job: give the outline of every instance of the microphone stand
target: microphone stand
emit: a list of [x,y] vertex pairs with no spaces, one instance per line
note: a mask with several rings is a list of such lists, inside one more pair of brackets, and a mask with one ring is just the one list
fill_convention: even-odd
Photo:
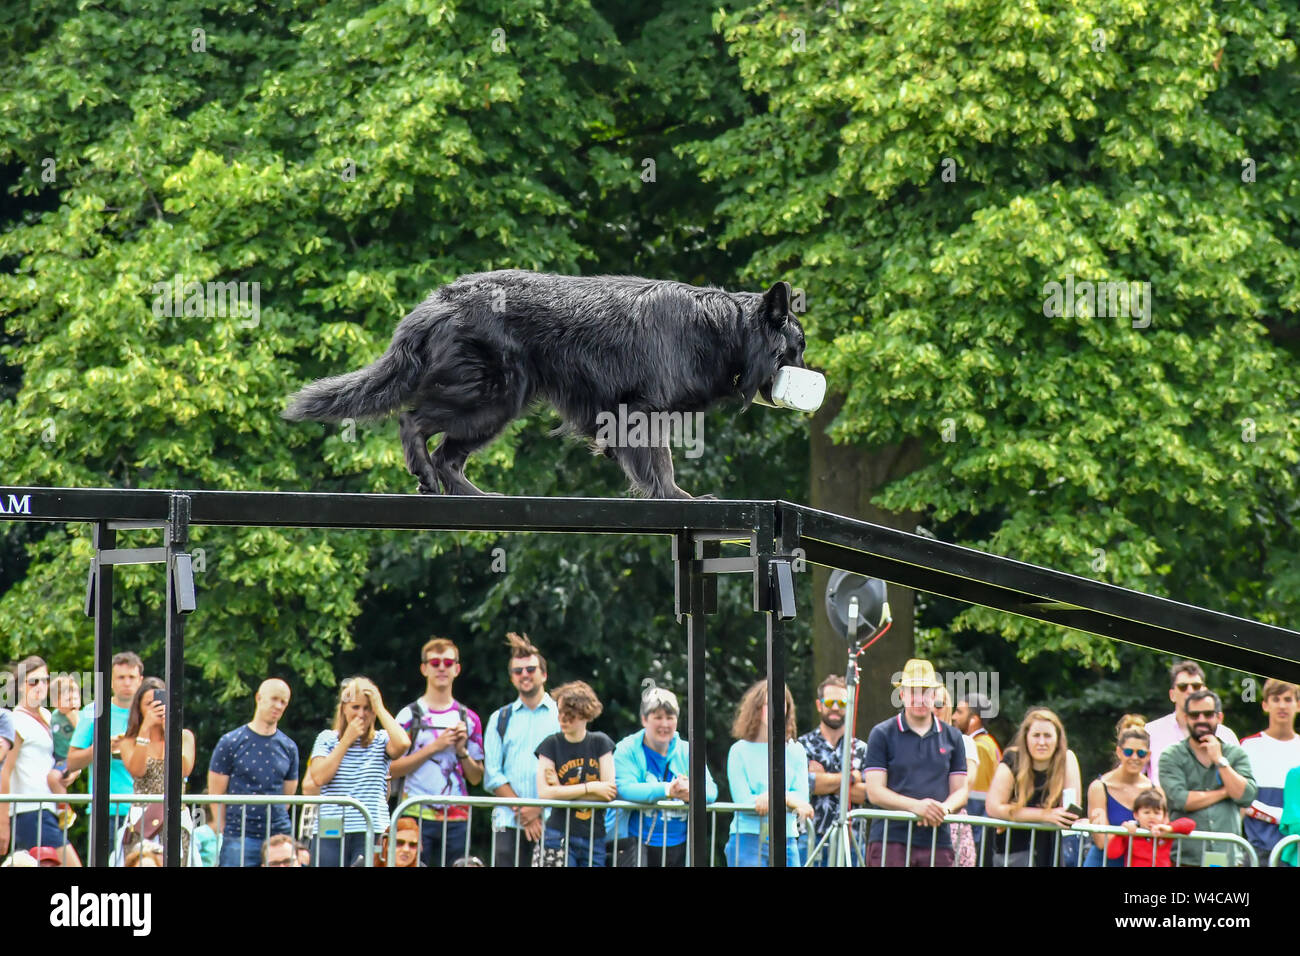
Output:
[[849,603],[847,640],[848,656],[845,681],[848,700],[844,732],[841,743],[841,779],[837,819],[828,832],[830,866],[845,867],[855,866],[855,856],[863,863],[862,855],[853,838],[852,825],[849,819],[853,744],[855,737],[857,694],[859,679],[858,657],[888,631],[893,621],[887,601],[883,605],[881,619],[869,641],[859,645],[857,635],[860,619],[858,597],[852,596]]
[[853,848],[852,827],[849,821],[852,747],[855,729],[858,676],[857,658],[859,651],[856,637],[860,619],[858,598],[854,596],[850,600],[848,611],[848,657],[845,681],[848,699],[841,748],[841,779],[837,819],[830,832],[830,866],[844,867],[853,866]]

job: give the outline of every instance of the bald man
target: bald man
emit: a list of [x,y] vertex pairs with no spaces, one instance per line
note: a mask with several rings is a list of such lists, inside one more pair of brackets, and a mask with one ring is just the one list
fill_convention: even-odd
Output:
[[[225,734],[212,753],[208,775],[208,794],[295,794],[299,777],[299,758],[297,745],[277,727],[288,705],[291,691],[284,681],[272,678],[263,682],[255,695],[255,713],[252,721]],[[225,805],[213,805],[215,829],[224,830],[219,862],[222,867],[260,867],[262,845],[269,835],[292,832],[292,822],[285,805],[250,806],[233,804],[227,817]]]

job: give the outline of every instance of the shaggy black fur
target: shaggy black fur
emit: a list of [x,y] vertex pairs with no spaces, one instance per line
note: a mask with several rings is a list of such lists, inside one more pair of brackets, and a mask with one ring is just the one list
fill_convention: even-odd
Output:
[[[434,292],[401,321],[386,352],[366,369],[316,381],[292,396],[283,416],[292,421],[379,418],[401,407],[399,422],[407,466],[423,493],[482,494],[463,474],[467,456],[489,443],[536,398],[547,401],[561,414],[567,431],[593,438],[601,411],[693,412],[735,396],[748,407],[757,394],[770,403],[772,378],[783,364],[803,367],[804,333],[790,310],[791,287],[780,281],[763,294],[694,287],[683,283],[622,276],[575,277],[506,270],[466,275]],[[635,491],[650,498],[691,497],[675,484],[670,450],[661,446],[604,448],[622,465]],[[427,441],[440,432],[444,438],[430,457]]]

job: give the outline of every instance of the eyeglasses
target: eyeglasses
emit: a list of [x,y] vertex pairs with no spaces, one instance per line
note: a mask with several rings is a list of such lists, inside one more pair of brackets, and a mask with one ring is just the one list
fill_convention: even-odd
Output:
[[1207,710],[1203,711],[1187,711],[1186,713],[1189,718],[1210,718],[1216,715],[1216,711],[1212,710]]
[[1178,683],[1175,685],[1178,690],[1182,692],[1193,691],[1198,691],[1204,688],[1205,684],[1201,682],[1190,682],[1186,683]]
[[511,671],[513,675],[518,676],[525,674],[532,675],[538,670],[538,665],[528,665],[530,666],[518,667],[512,667]]
[[281,860],[268,860],[265,865],[268,867],[291,867],[297,864],[296,853]]
[[27,677],[25,682],[27,686],[35,686],[42,683],[48,684],[51,679],[47,676],[42,677],[40,676],[34,676],[32,677]]
[[847,699],[823,699],[822,702],[823,707],[827,709],[847,709],[848,703]]
[[1124,747],[1120,749],[1124,756],[1128,758],[1135,757],[1142,758],[1146,758],[1149,752],[1147,749]]
[[430,666],[436,668],[440,667],[449,669],[455,666],[458,662],[456,658],[442,657],[444,658],[429,658],[424,662]]
[[399,848],[416,849],[419,847],[418,841],[397,840],[395,845]]

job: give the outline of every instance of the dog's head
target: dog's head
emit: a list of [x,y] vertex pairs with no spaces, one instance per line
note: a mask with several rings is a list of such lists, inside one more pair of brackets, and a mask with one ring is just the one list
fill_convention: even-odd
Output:
[[754,401],[769,405],[773,404],[771,390],[777,371],[784,366],[806,367],[804,361],[805,337],[801,324],[791,311],[792,288],[788,282],[782,281],[775,284],[758,299],[754,313],[750,315],[747,329],[745,366],[740,376],[738,388],[746,408]]

